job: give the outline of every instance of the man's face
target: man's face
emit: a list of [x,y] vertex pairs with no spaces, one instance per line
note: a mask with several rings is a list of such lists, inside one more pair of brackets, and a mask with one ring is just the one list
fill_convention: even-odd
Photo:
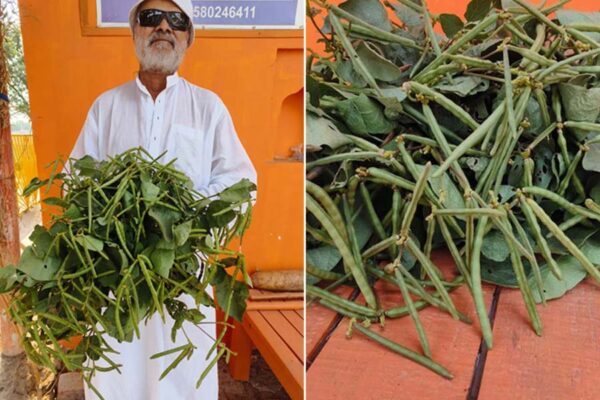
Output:
[[[141,66],[142,71],[155,72],[169,74],[174,73],[178,68],[182,60],[188,45],[189,31],[181,31],[172,29],[164,17],[157,27],[141,27],[137,21],[133,32],[136,54]],[[139,7],[138,12],[147,9],[156,9],[164,11],[182,11],[179,7],[169,0],[147,0]]]

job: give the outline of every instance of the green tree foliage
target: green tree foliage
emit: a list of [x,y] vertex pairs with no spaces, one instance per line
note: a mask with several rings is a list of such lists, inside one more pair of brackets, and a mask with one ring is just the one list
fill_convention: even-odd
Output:
[[18,13],[18,7],[17,0],[2,0],[0,7],[0,14],[4,32],[4,44],[3,46],[7,61],[9,73],[8,94],[10,101],[11,113],[21,114],[25,116],[29,119],[30,115],[29,99],[22,41]]

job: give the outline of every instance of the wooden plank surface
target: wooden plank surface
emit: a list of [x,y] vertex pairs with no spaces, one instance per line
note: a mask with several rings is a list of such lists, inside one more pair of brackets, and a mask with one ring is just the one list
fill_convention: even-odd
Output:
[[[323,339],[337,315],[334,311],[322,306],[316,301],[306,307],[306,354],[310,359],[317,346]],[[351,287],[343,286],[334,290],[333,293],[334,293],[345,298],[349,297],[353,290]]]
[[[303,360],[303,356],[298,357],[286,342],[287,340],[282,339],[262,313],[269,313],[274,311],[250,311],[245,314],[243,321],[244,328],[247,333],[277,378],[293,400],[302,399],[304,383],[303,376],[304,367]],[[290,325],[290,331],[295,331]]]
[[479,399],[486,400],[521,400],[564,399],[591,400],[600,399],[600,287],[589,279],[559,299],[548,302],[546,307],[538,306],[544,329],[543,337],[539,337],[532,331],[520,293],[515,290],[503,289],[500,295],[494,330],[494,348],[488,352]]
[[271,326],[273,330],[286,344],[294,353],[298,359],[302,361],[304,358],[303,350],[304,338],[302,333],[297,331],[295,327],[284,317],[281,311],[260,311],[261,314]]
[[[350,340],[345,335],[348,324],[347,318],[339,325],[308,371],[307,376],[307,399],[313,400],[328,399],[464,399],[467,395],[480,342],[480,333],[477,322],[469,325],[454,320],[446,313],[431,307],[420,312],[421,319],[429,338],[433,358],[454,373],[454,379],[450,381],[392,352],[356,332]],[[406,317],[394,320],[387,319],[385,328],[381,330],[377,327],[372,328],[386,337],[414,350],[420,352],[419,340],[411,319]],[[469,291],[464,285],[451,294],[457,307],[474,321],[477,320]],[[401,301],[399,290],[391,285],[378,283],[381,302],[397,305]],[[453,265],[448,255],[436,252],[434,260],[442,270],[452,269]],[[484,290],[488,306],[492,300],[493,286],[485,286]],[[311,311],[307,325],[307,336],[315,332],[310,327]],[[308,336],[307,343],[312,339]]]
[[254,301],[248,300],[247,303],[246,311],[261,310],[304,310],[304,300],[276,300]]
[[296,292],[287,292],[289,291],[282,292],[278,292],[256,289],[251,288],[249,291],[249,299],[254,301],[265,300],[282,300],[299,299],[303,299],[304,295],[302,291]]
[[296,312],[298,310],[282,310],[281,313],[290,323],[294,328],[299,333],[303,336],[304,336],[304,322],[302,317]]

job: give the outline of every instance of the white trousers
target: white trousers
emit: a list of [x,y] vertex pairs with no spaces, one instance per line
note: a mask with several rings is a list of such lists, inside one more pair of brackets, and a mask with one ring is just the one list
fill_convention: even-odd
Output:
[[[205,359],[208,351],[214,342],[195,326],[186,322],[183,326],[191,341],[197,348],[190,359],[185,359],[160,382],[159,377],[168,365],[177,357],[178,353],[151,360],[151,355],[186,344],[187,340],[180,329],[174,344],[171,340],[171,331],[174,321],[165,311],[166,323],[162,322],[160,315],[156,314],[146,324],[140,323],[140,339],[134,338],[133,342],[118,343],[116,339],[108,337],[106,342],[120,354],[109,354],[110,358],[116,363],[122,365],[120,374],[115,370],[108,372],[97,372],[91,382],[106,400],[218,400],[218,382],[217,365],[215,365],[200,387],[196,390],[196,381],[210,361]],[[215,309],[201,306],[200,310],[206,317],[204,321],[215,321]],[[216,334],[215,324],[202,324],[201,328],[214,338]],[[187,304],[189,308],[196,307],[193,298],[188,295],[182,295],[179,299]],[[98,400],[94,392],[85,384],[85,400]],[[214,357],[216,350],[210,357]]]

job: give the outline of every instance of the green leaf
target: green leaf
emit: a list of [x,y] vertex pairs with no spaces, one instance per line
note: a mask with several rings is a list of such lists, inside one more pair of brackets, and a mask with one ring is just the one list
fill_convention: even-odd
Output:
[[[233,284],[233,294],[230,309],[230,315],[237,320],[241,322],[246,308],[246,301],[249,294],[248,287],[243,282],[235,281]],[[222,309],[226,308],[232,282],[234,278],[226,273],[224,269],[220,268],[219,267],[213,279],[212,284],[215,289],[218,304]]]
[[[446,208],[454,209],[455,208],[465,208],[464,197],[446,172],[443,175],[437,178],[429,178],[428,182],[434,192],[443,203]],[[416,167],[419,174],[423,172],[424,166],[417,163]],[[432,166],[432,175],[440,167],[438,166]]]
[[[326,245],[321,247],[306,250],[306,257],[307,263],[312,265],[316,268],[326,271],[330,271],[341,261],[341,255],[337,248],[333,246]],[[319,281],[319,279],[310,275],[306,275],[307,283],[309,284],[313,284]]]
[[388,17],[386,10],[379,0],[349,0],[339,5],[339,7],[345,11],[355,16],[372,25],[389,32],[392,30],[392,25]]
[[389,87],[387,88],[381,88],[381,92],[383,93],[385,99],[393,99],[400,103],[404,101],[407,97],[407,95],[405,91],[401,88],[397,87]]
[[552,157],[554,153],[548,146],[540,145],[536,149],[533,157],[535,164],[533,179],[533,183],[537,186],[546,189],[548,188],[551,182],[552,178]]
[[118,287],[118,283],[120,282],[119,275],[117,268],[111,260],[101,259],[95,268],[96,272],[99,275],[98,280],[103,286],[108,287],[114,290]]
[[50,249],[53,240],[52,235],[48,232],[46,228],[40,225],[36,225],[32,233],[30,234],[29,239],[32,243],[32,248],[37,257],[43,258],[47,253]]
[[174,250],[160,249],[157,248],[153,250],[150,256],[150,260],[151,260],[154,268],[153,269],[157,274],[164,278],[168,278],[170,270],[174,263],[175,258],[175,254]]
[[367,86],[367,83],[363,76],[355,71],[353,64],[349,61],[341,61],[336,63],[335,73],[344,81],[348,83],[352,86],[358,88],[363,88]]
[[[567,120],[581,122],[595,122],[600,114],[600,87],[588,89],[583,86],[576,85],[569,83],[560,83],[559,89]],[[568,128],[575,134],[576,140],[583,141],[590,132],[584,130]]]
[[230,203],[220,200],[214,200],[207,208],[207,215],[208,221],[210,226],[215,227],[225,227],[235,218],[236,214],[233,210],[231,210],[224,212],[222,212],[230,207]]
[[[505,287],[512,288],[518,288],[518,283],[510,260],[506,260],[502,262],[498,262],[490,260],[482,256],[481,261],[481,277],[483,281]],[[525,260],[523,262],[525,265]]]
[[185,313],[185,319],[190,322],[197,325],[205,319],[205,316],[197,309],[188,309]]
[[43,202],[48,205],[53,206],[57,206],[65,208],[69,205],[68,204],[67,202],[61,198],[55,197],[44,198]]
[[464,55],[475,57],[479,57],[483,55],[496,50],[498,44],[503,40],[499,38],[495,38],[493,39],[489,39],[485,40],[481,43],[471,46],[465,49]]
[[74,162],[73,167],[79,171],[79,175],[91,177],[97,177],[100,173],[98,168],[99,166],[98,162],[95,159],[88,155],[87,155]]
[[516,194],[516,190],[514,186],[508,185],[501,185],[500,184],[499,189],[497,194],[499,199],[500,204],[502,204],[506,203],[513,198]]
[[48,184],[48,180],[43,180],[43,181],[36,177],[30,181],[30,182],[27,187],[23,190],[23,194],[21,194],[25,197],[29,196],[39,189],[47,184]]
[[489,158],[487,157],[464,157],[464,161],[468,168],[475,172],[481,172],[485,170],[489,162]]
[[362,135],[371,134],[388,134],[396,125],[388,120],[385,116],[381,107],[378,103],[361,93],[361,94],[353,98],[337,102],[336,106],[343,120],[353,133]]
[[[600,12],[580,12],[569,10],[560,9],[556,11],[556,16],[559,21],[561,25],[568,25],[576,23],[600,26]],[[600,41],[600,32],[584,32],[586,36],[587,36],[596,41]]]
[[322,149],[322,146],[327,146],[334,150],[342,146],[350,143],[351,141],[342,134],[331,120],[322,117],[318,117],[311,113],[306,113],[306,141],[307,151],[318,151]]
[[[510,258],[502,262],[498,262],[490,260],[485,257],[481,257],[481,275],[483,281],[505,287],[512,288],[519,288],[518,283]],[[531,266],[528,260],[522,258],[522,261],[526,276],[530,279],[532,279],[532,275]]]
[[178,221],[181,217],[180,213],[163,206],[155,205],[148,210],[148,215],[156,221],[164,238],[169,241],[173,241],[173,227],[174,223]]
[[403,111],[402,102],[407,98],[406,92],[402,89],[398,87],[390,87],[388,88],[382,88],[381,91],[384,97],[378,96],[377,99],[378,101],[385,106],[384,115],[389,119],[396,119]]
[[590,144],[588,150],[585,154],[582,161],[582,166],[584,170],[591,171],[600,172],[600,144]]
[[224,190],[218,195],[221,200],[231,203],[236,203],[249,200],[251,199],[251,193],[256,190],[256,185],[247,178],[241,180],[235,184]]
[[536,135],[542,132],[546,127],[543,122],[543,118],[540,104],[539,103],[536,98],[533,97],[529,99],[524,116],[530,124],[528,128],[523,131],[531,135]]
[[75,204],[71,204],[67,210],[63,213],[63,217],[70,219],[76,219],[81,218],[82,215],[80,210]]
[[361,41],[356,48],[356,51],[359,57],[374,78],[380,81],[387,82],[392,82],[398,80],[402,75],[400,68],[380,54],[376,52],[373,46],[364,41]]
[[[587,273],[576,259],[570,255],[560,257],[555,261],[562,273],[562,280],[558,280],[549,270],[546,264],[541,265],[543,277],[544,293],[546,300],[556,299],[561,297],[569,290],[573,288],[585,278]],[[530,277],[529,280],[535,302],[541,303],[538,287],[534,279]]]
[[153,202],[157,200],[160,192],[160,188],[152,183],[151,181],[142,179],[141,185],[141,189],[143,198],[146,202]]
[[[588,240],[594,236],[598,231],[598,229],[593,229],[581,226],[576,226],[566,231],[565,234],[570,238],[573,243],[583,251]],[[558,240],[553,236],[548,240],[549,246],[553,254],[558,254],[565,255],[570,254]]]
[[104,249],[104,242],[101,240],[89,235],[75,236],[75,240],[82,246],[86,248],[91,251],[100,252]]
[[588,236],[584,243],[580,247],[581,250],[588,259],[596,266],[600,265],[600,236],[595,232],[593,236]]
[[23,277],[19,278],[17,274],[17,269],[14,265],[9,265],[4,267],[0,268],[0,293],[4,293],[9,291],[13,289],[14,284],[20,282]]
[[464,27],[464,23],[462,21],[458,16],[451,14],[440,14],[439,18],[442,28],[445,34],[448,38],[452,38]]
[[55,257],[47,257],[46,260],[36,256],[31,247],[27,247],[22,254],[17,269],[36,281],[48,281],[53,280],[56,273],[60,265],[60,260]]
[[183,245],[188,239],[192,229],[192,225],[193,221],[190,220],[182,224],[176,226],[173,230],[175,242],[178,247]]
[[476,76],[460,76],[452,78],[452,83],[445,81],[434,86],[439,92],[449,93],[464,97],[488,90],[489,86],[489,81]]
[[425,29],[425,23],[423,15],[408,7],[403,4],[394,2],[390,4],[398,18],[402,21],[410,33],[416,37],[422,37],[424,33]]
[[504,238],[503,234],[497,230],[491,230],[483,239],[482,247],[481,251],[484,256],[493,261],[502,262],[508,259],[510,255],[510,249]]
[[488,14],[491,9],[491,0],[471,0],[467,7],[467,9],[464,15],[467,21],[478,21],[484,18]]

